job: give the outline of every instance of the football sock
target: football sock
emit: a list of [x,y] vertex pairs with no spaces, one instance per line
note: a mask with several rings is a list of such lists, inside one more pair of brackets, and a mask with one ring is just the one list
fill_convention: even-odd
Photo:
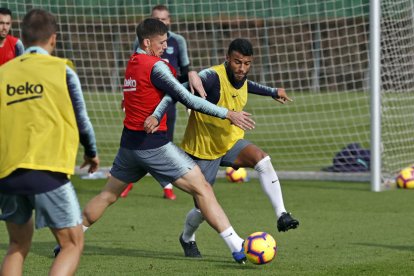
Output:
[[277,175],[270,160],[271,160],[269,156],[267,156],[261,160],[255,165],[254,169],[258,172],[259,178],[262,188],[265,193],[269,198],[278,218],[280,217],[283,212],[286,212],[283,199],[280,183]]
[[242,248],[242,243],[243,245],[244,240],[240,238],[233,228],[231,226],[219,234],[223,239],[233,254],[233,252],[240,252]]
[[82,229],[84,233],[85,232],[87,231],[89,227],[82,225]]
[[184,241],[184,242],[195,241],[195,233],[199,226],[204,220],[200,210],[196,208],[192,208],[187,214],[183,232],[182,237]]
[[173,185],[170,183],[165,186],[164,185],[164,189],[173,189]]

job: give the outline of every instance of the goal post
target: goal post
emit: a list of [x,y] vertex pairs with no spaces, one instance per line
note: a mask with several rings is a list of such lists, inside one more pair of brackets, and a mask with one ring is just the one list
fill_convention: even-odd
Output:
[[370,40],[371,62],[370,76],[371,104],[371,190],[376,192],[381,191],[381,116],[381,78],[380,63],[381,59],[380,52],[381,47],[380,38],[381,30],[380,32],[381,12],[380,2],[376,0],[370,0],[370,32],[371,36]]
[[[267,152],[280,176],[303,179],[334,179],[371,181],[371,190],[376,191],[388,188],[399,170],[414,163],[414,107],[414,9],[412,0],[265,0],[195,1],[173,0],[169,1],[91,0],[6,0],[1,3],[13,11],[13,35],[20,36],[20,20],[30,8],[43,8],[57,15],[59,26],[58,44],[54,54],[72,59],[80,77],[89,114],[95,129],[102,165],[110,167],[119,145],[123,116],[120,104],[124,70],[132,52],[136,25],[150,14],[152,6],[165,3],[170,11],[172,23],[171,30],[186,37],[191,68],[198,71],[224,61],[228,45],[231,40],[240,37],[249,39],[254,47],[254,59],[248,79],[273,87],[284,87],[294,102],[282,106],[270,98],[250,94],[246,111],[251,112],[256,123],[255,130],[246,132],[246,137]],[[350,173],[328,173],[322,170],[332,165],[335,154],[351,143],[358,143],[363,149],[372,149],[371,174],[365,173],[360,177]],[[179,104],[174,141],[180,144],[187,121],[185,109]]]

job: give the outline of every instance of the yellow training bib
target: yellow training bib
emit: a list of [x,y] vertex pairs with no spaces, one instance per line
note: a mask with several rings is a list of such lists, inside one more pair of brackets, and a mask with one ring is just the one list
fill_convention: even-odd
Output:
[[22,168],[60,172],[73,175],[76,160],[76,156],[79,143],[79,134],[72,104],[66,82],[66,70],[67,60],[41,54],[27,53],[7,63],[0,68],[0,179],[5,177],[18,168]]

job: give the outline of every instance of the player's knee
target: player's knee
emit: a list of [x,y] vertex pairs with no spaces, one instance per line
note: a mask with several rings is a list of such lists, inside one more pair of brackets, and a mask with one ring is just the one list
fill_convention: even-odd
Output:
[[61,244],[61,252],[64,251],[80,254],[83,252],[84,245],[83,241],[81,242],[72,241],[65,243]]
[[61,249],[74,250],[81,252],[83,251],[84,243],[84,236],[83,232],[80,227],[76,229],[74,228],[69,228],[64,237],[59,239],[59,243],[61,247]]
[[256,151],[256,155],[255,158],[257,162],[255,163],[258,163],[263,160],[266,159],[264,160],[269,160],[271,159],[269,155],[266,152],[262,151],[258,151],[257,153]]
[[204,179],[203,180],[197,183],[198,184],[194,183],[193,185],[191,185],[190,193],[194,196],[210,196],[213,192],[211,185]]
[[255,170],[259,172],[259,173],[270,169],[273,170],[273,165],[272,165],[270,156],[267,155],[258,161],[254,167]]
[[9,246],[9,252],[15,253],[19,253],[24,259],[28,255],[31,245],[31,241],[27,241],[21,242],[10,241]]

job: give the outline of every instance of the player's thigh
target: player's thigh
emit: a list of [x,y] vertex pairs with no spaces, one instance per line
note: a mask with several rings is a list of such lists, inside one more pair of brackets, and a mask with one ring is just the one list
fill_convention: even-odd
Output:
[[126,182],[121,180],[112,175],[110,175],[104,187],[99,195],[100,196],[111,201],[116,200],[119,195],[125,190],[127,184],[135,182],[136,181]]
[[[132,150],[124,148],[119,148],[118,152],[113,163],[113,165],[110,171],[110,175],[111,175],[113,179],[111,182],[111,176],[105,189],[112,190],[117,190],[118,184],[124,185],[136,182],[146,175],[147,171],[140,156],[141,151],[137,150]],[[123,181],[123,184],[119,183]]]
[[210,185],[214,185],[220,165],[221,161],[221,157],[217,159],[212,160],[196,159],[194,160],[200,168],[200,169],[206,180]]
[[35,217],[36,215],[35,224],[36,228],[46,227],[59,229],[64,228],[74,227],[82,223],[82,219],[80,206],[73,186],[71,182],[69,182],[49,192],[34,195]]
[[195,165],[193,168],[183,175],[174,181],[173,184],[181,189],[194,196],[206,195],[206,193],[210,192],[212,189],[211,185],[207,182],[198,165]]
[[143,161],[143,165],[145,165],[147,170],[159,183],[163,185],[174,182],[178,179],[192,170],[196,165],[194,161],[181,149],[172,143],[169,143],[165,145],[156,149],[148,150],[140,152],[140,157]]
[[26,223],[21,224],[17,224],[12,222],[6,221],[6,227],[9,235],[9,239],[12,244],[17,244],[21,247],[23,247],[28,251],[30,247],[32,239],[34,227],[33,229],[33,221],[31,217]]
[[241,139],[227,152],[225,156],[223,156],[221,166],[230,166],[235,168],[244,167],[254,168],[255,165],[267,155],[264,151],[257,146],[253,144],[249,141],[244,139]]

